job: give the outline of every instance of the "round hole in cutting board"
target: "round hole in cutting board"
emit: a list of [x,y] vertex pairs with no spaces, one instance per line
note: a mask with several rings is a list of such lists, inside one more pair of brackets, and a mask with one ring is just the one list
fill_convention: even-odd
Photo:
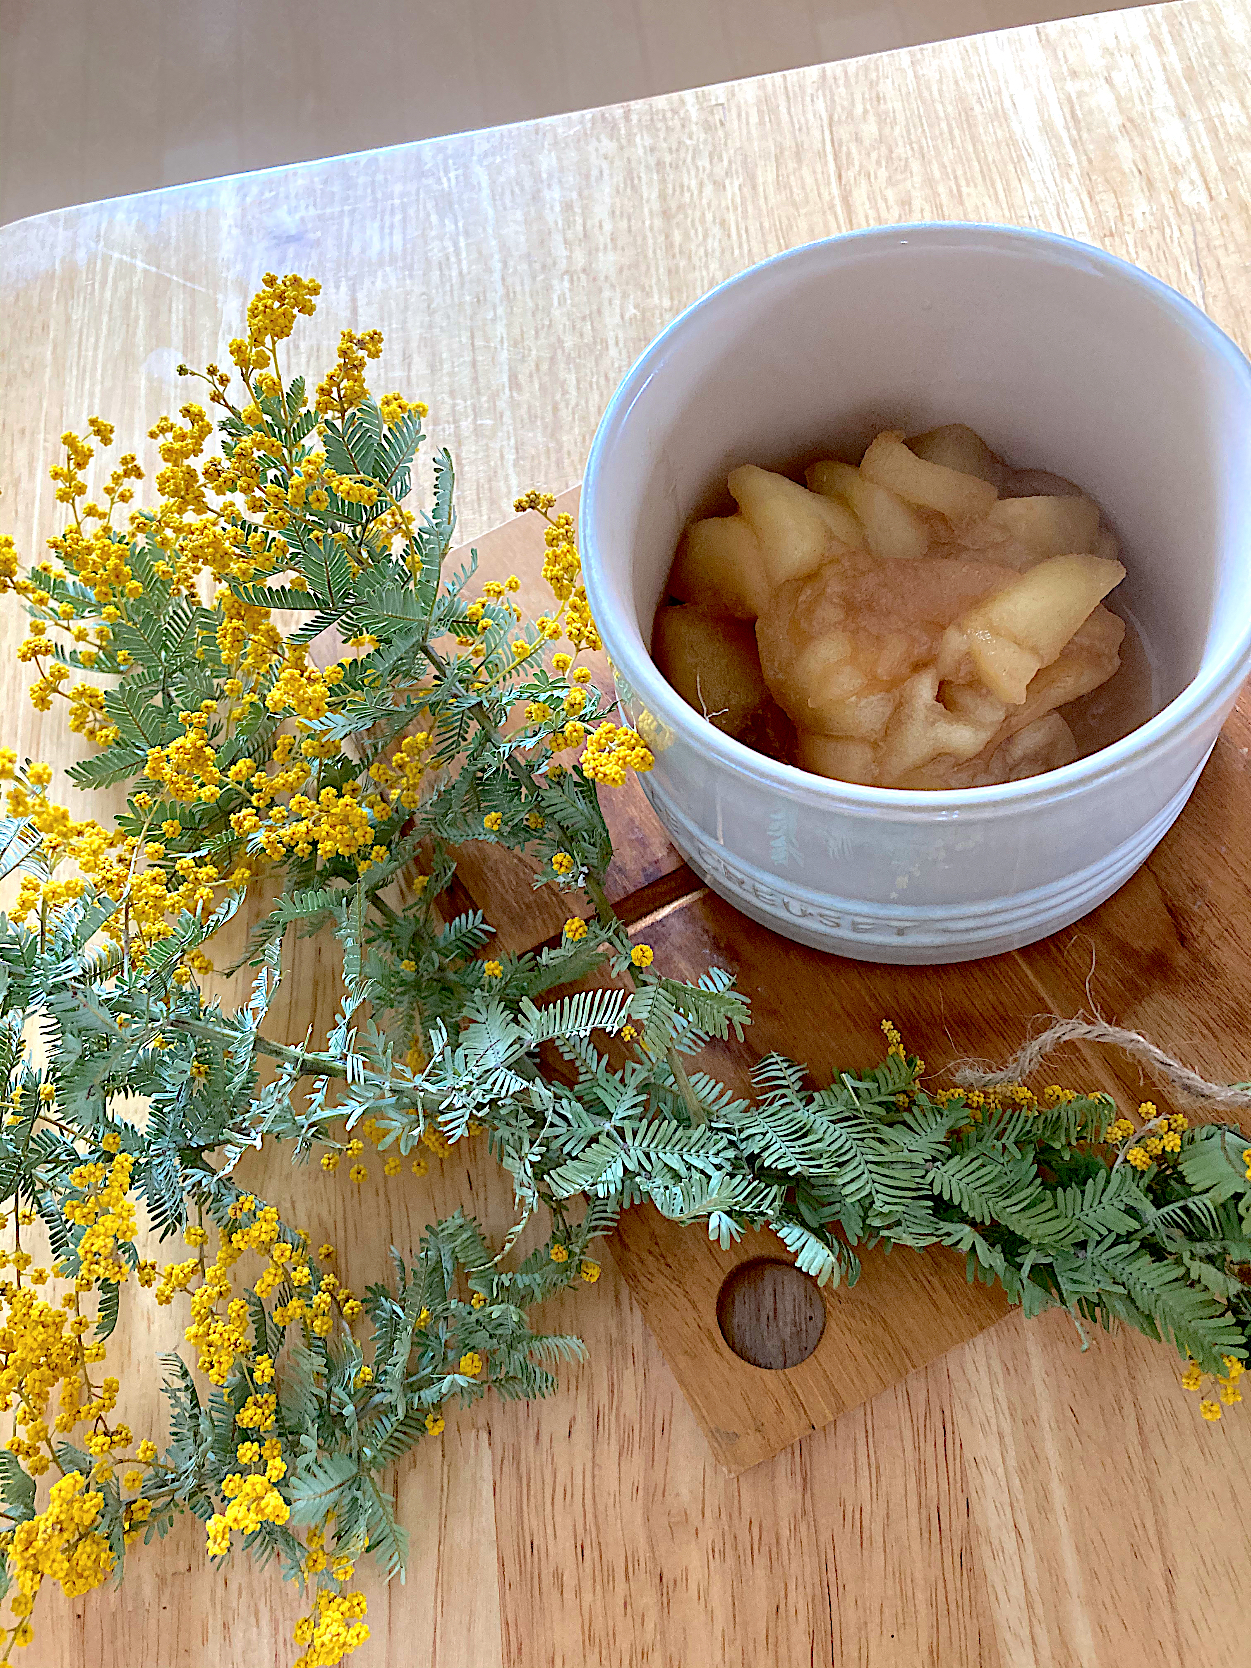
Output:
[[795,1367],[815,1352],[825,1328],[825,1306],[816,1283],[791,1263],[765,1257],[746,1262],[731,1272],[721,1287],[717,1301],[717,1324],[729,1348],[741,1359],[757,1367],[774,1370]]

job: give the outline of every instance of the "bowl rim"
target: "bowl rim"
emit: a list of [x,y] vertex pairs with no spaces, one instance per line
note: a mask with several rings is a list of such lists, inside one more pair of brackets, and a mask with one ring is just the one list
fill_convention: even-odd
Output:
[[1220,356],[1244,383],[1251,406],[1251,363],[1231,337],[1186,296],[1130,261],[1082,241],[1039,228],[966,221],[925,221],[859,229],[782,250],[719,283],[680,312],[640,353],[616,389],[597,426],[584,473],[579,508],[578,535],[589,604],[612,665],[651,714],[732,771],[793,794],[797,791],[844,811],[899,813],[908,820],[948,819],[956,814],[1047,802],[1133,769],[1198,725],[1241,685],[1251,667],[1251,615],[1237,641],[1208,664],[1205,656],[1192,680],[1161,710],[1123,738],[1065,766],[1020,781],[984,787],[935,790],[888,788],[827,778],[760,753],[717,728],[680,698],[658,671],[636,622],[637,642],[612,643],[614,614],[603,586],[593,530],[598,517],[601,482],[614,441],[673,339],[699,314],[722,305],[727,295],[781,266],[882,245],[888,249],[920,238],[974,245],[985,240],[999,252],[1024,255],[1046,251],[1071,266],[1079,260],[1149,293]]

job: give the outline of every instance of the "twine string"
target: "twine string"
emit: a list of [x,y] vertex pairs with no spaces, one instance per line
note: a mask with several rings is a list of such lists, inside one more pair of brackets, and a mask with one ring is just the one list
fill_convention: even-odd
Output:
[[1114,1048],[1139,1062],[1163,1079],[1177,1092],[1212,1107],[1251,1110],[1251,1084],[1220,1084],[1208,1080],[1159,1048],[1140,1033],[1109,1024],[1096,1016],[1092,1021],[1080,1017],[1056,1020],[1037,1036],[1026,1042],[1001,1069],[989,1069],[982,1063],[966,1059],[954,1068],[955,1081],[963,1087],[989,1088],[1024,1080],[1056,1049],[1069,1042],[1090,1042]]

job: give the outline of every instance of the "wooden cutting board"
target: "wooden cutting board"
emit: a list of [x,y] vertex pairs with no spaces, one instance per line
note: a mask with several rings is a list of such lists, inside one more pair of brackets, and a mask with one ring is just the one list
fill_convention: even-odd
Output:
[[[882,1057],[881,1019],[890,1017],[937,1077],[952,1060],[971,1055],[998,1061],[1013,1053],[1040,1016],[1073,1015],[1096,1004],[1107,1019],[1138,1029],[1207,1076],[1249,1077],[1247,992],[1251,987],[1251,701],[1244,693],[1183,816],[1143,868],[1106,904],[1058,936],[1020,952],[950,967],[898,967],[849,961],[798,946],[748,919],[703,886],[671,844],[635,781],[601,793],[615,853],[606,888],[616,910],[672,976],[693,978],[713,964],[729,969],[752,1002],[752,1023],[742,1043],[714,1044],[703,1064],[742,1089],[757,1058],[776,1050],[808,1064],[817,1083]],[[677,1226],[646,1206],[626,1213],[610,1248],[717,1459],[736,1474],[763,1460],[1002,1319],[1009,1307],[1001,1292],[966,1282],[963,1259],[948,1251],[869,1253],[858,1285],[816,1294],[771,1233],[748,1234],[733,1251],[721,1251],[698,1226]],[[529,865],[498,847],[482,844],[461,851],[456,882],[460,905],[473,901],[497,927],[502,948],[516,953],[556,938],[569,911],[569,898],[532,887]],[[537,615],[551,603],[541,580],[543,522],[531,513],[495,530],[477,544],[481,579],[518,576],[522,609]],[[1132,1107],[1151,1090],[1131,1062],[1071,1046],[1047,1063],[1046,1079],[1105,1088]],[[603,654],[593,660],[596,681],[611,694],[611,671]],[[799,1349],[812,1350],[792,1366],[761,1366],[743,1356],[789,1360]],[[577,512],[577,488],[560,498],[558,508]]]

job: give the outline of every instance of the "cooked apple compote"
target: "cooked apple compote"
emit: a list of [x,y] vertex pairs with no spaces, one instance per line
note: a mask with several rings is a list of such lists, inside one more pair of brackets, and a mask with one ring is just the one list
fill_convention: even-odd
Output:
[[[653,632],[653,658],[676,691],[715,725],[758,749],[828,777],[892,788],[947,789],[999,784],[1056,769],[1140,723],[1145,664],[1122,619],[1103,604],[1125,576],[1116,541],[1095,502],[1070,483],[1039,470],[1011,470],[971,429],[954,423],[906,440],[901,433],[879,433],[858,465],[821,461],[807,468],[807,485],[748,464],[731,472],[727,484],[738,513],[693,521],[679,546]],[[1115,677],[1128,650],[1135,661],[1124,699],[1102,699],[1096,719],[1082,704]]]

